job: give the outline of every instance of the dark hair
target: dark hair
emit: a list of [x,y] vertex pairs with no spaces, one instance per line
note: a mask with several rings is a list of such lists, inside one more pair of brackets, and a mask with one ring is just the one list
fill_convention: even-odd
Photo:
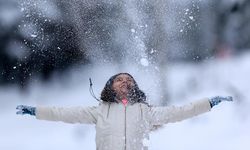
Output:
[[101,93],[101,100],[105,102],[117,102],[116,97],[116,93],[112,88],[113,83],[115,78],[120,75],[123,74],[130,76],[133,79],[134,85],[130,91],[129,93],[128,100],[129,102],[133,104],[136,103],[147,103],[146,100],[146,96],[144,92],[139,89],[138,85],[134,79],[133,76],[128,73],[119,73],[117,74],[112,76],[107,82],[104,88]]

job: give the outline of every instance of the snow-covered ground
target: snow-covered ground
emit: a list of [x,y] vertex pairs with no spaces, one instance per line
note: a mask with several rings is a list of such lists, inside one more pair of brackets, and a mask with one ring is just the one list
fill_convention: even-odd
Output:
[[[214,59],[198,64],[185,63],[171,64],[168,67],[168,87],[172,105],[181,105],[197,99],[209,96],[222,95],[232,95],[236,101],[231,103],[227,102],[221,104],[213,108],[212,111],[203,115],[177,123],[169,124],[151,134],[150,149],[153,150],[243,150],[249,150],[250,146],[250,102],[248,96],[250,89],[249,83],[250,69],[250,52],[239,56],[229,58],[221,60]],[[88,78],[92,77],[96,94],[99,95],[105,83],[111,75],[123,70],[107,67],[96,67],[92,69],[84,67],[76,69],[65,76],[58,79],[57,76],[48,83],[40,83],[40,81],[34,79],[26,91],[22,91],[15,87],[0,87],[0,101],[1,107],[0,120],[0,150],[70,150],[68,149],[81,150],[85,149],[90,150],[95,150],[95,129],[93,125],[68,124],[57,122],[38,121],[34,117],[28,116],[20,116],[15,114],[15,108],[17,104],[34,105],[46,105],[69,106],[82,105],[86,106],[97,105],[97,103],[90,95],[88,89],[89,85]],[[148,75],[144,74],[135,68],[124,69],[131,73],[138,82],[140,87],[148,94],[149,98],[154,98],[151,94],[155,91],[149,85],[154,83],[148,80]]]

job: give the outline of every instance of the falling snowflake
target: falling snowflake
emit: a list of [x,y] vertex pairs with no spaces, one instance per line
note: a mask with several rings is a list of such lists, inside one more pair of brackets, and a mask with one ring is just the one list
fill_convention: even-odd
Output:
[[189,19],[193,21],[194,21],[194,17],[193,16],[189,16]]
[[135,29],[131,29],[131,32],[134,33],[136,32]]
[[140,61],[141,65],[146,66],[150,65],[149,64],[148,60],[145,58],[141,58]]
[[29,35],[34,38],[35,38],[39,35],[34,34]]

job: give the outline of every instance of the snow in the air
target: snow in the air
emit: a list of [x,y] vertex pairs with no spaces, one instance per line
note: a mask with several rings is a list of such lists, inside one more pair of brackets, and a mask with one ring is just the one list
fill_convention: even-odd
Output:
[[[210,112],[191,119],[176,123],[168,124],[162,128],[152,132],[150,141],[145,141],[144,144],[149,144],[151,150],[167,150],[171,149],[178,150],[212,150],[220,150],[224,149],[229,150],[248,150],[250,146],[250,132],[249,128],[250,124],[250,109],[249,94],[250,54],[246,54],[221,60],[215,59],[199,64],[180,63],[174,64],[168,67],[168,71],[166,75],[171,99],[170,100],[172,105],[182,105],[186,103],[194,101],[200,98],[218,95],[231,95],[235,98],[233,103],[226,102],[214,107]],[[34,106],[38,105],[59,106],[71,106],[80,105],[87,106],[98,105],[97,101],[90,96],[88,89],[89,87],[88,78],[92,77],[94,88],[96,95],[100,94],[103,87],[108,78],[117,72],[124,71],[130,72],[138,82],[140,87],[144,90],[151,102],[155,103],[152,91],[154,82],[150,82],[145,74],[132,67],[122,70],[117,67],[104,67],[98,66],[89,70],[79,69],[66,75],[65,78],[54,79],[50,82],[46,84],[34,80],[29,89],[25,93],[14,87],[0,88],[1,106],[0,149],[25,150],[56,150],[54,149],[66,150],[70,149],[79,150],[86,149],[91,150],[95,150],[95,127],[91,125],[71,124],[56,122],[40,121],[31,116],[20,116],[15,114],[15,109],[16,105],[21,104]],[[151,79],[156,80],[152,75]]]
[[[87,43],[79,43],[90,57],[91,61],[95,62],[102,61],[90,67],[76,65],[63,73],[65,74],[59,77],[57,71],[48,82],[43,82],[38,75],[30,78],[27,89],[21,89],[17,86],[11,85],[0,86],[0,119],[0,150],[95,150],[95,125],[71,124],[36,120],[34,116],[24,115],[25,116],[16,115],[16,106],[20,104],[32,106],[40,105],[53,106],[74,106],[78,105],[87,106],[99,105],[89,92],[89,77],[92,78],[94,91],[98,98],[105,84],[109,77],[119,72],[127,72],[133,75],[141,88],[146,94],[151,104],[159,104],[161,95],[157,95],[161,82],[156,74],[165,73],[168,97],[168,102],[172,105],[183,105],[204,97],[221,96],[233,96],[235,102],[224,102],[215,107],[208,113],[177,123],[168,124],[157,130],[152,132],[149,139],[143,138],[143,145],[149,145],[150,150],[250,150],[250,101],[249,97],[250,53],[238,53],[225,58],[209,57],[201,62],[197,63],[183,62],[173,62],[166,60],[170,57],[174,58],[188,55],[192,45],[182,42],[190,40],[183,34],[189,35],[200,29],[199,19],[195,12],[204,11],[194,3],[201,0],[188,2],[183,0],[160,3],[150,2],[154,8],[154,12],[147,8],[147,3],[144,1],[135,5],[134,1],[125,1],[121,9],[128,22],[113,21],[120,18],[107,18],[112,20],[100,25],[113,25],[115,31],[111,36],[111,40],[105,43],[121,46],[124,62],[121,66],[115,63],[109,66],[104,64],[114,57],[112,52],[104,54],[97,44],[100,40],[94,30],[89,26],[85,28],[86,20],[80,18],[85,15],[81,10],[81,6],[89,6],[89,10],[96,7],[96,1],[65,1],[21,0],[19,10],[13,5],[6,7],[0,7],[1,33],[5,33],[16,24],[21,37],[27,38],[21,41],[12,41],[8,43],[6,53],[16,59],[23,60],[31,57],[28,56],[39,51],[32,49],[29,54],[26,48],[29,44],[28,40],[33,40],[35,45],[39,47],[42,56],[46,57],[44,52],[51,39],[44,33],[48,32],[44,23],[72,23],[79,37],[79,41],[83,41]],[[204,24],[204,36],[210,36],[211,41],[205,41],[209,43],[215,39],[213,31],[209,28],[210,20],[206,16],[201,19],[207,20]],[[159,25],[162,29],[158,32],[164,32],[163,37],[158,39],[149,47],[151,36],[156,37],[153,33],[158,31]],[[151,56],[159,56],[164,51],[168,55],[159,58],[166,59],[165,64],[153,65],[159,63],[157,58],[152,62]],[[57,5],[63,2],[67,13],[63,14]],[[22,65],[17,63],[9,68],[18,72]],[[116,0],[102,1],[102,3],[116,4]],[[231,42],[238,39],[231,35],[227,37]],[[56,45],[55,49],[60,51],[65,49],[60,45]],[[199,61],[201,56],[195,55],[191,59]],[[240,27],[231,23],[233,31]],[[10,81],[14,81],[18,76],[11,75]],[[200,53],[212,47],[203,49],[201,45]],[[185,8],[189,3],[193,3],[192,7]],[[224,0],[223,3],[232,3],[233,1]],[[37,72],[28,72],[30,77]],[[158,40],[164,44],[159,46]],[[91,25],[93,20],[87,20]],[[130,62],[137,64],[131,66]],[[149,15],[153,12],[153,18]],[[207,7],[205,3],[202,7]]]
[[145,58],[141,58],[140,61],[141,65],[146,66],[150,65],[149,64],[148,60]]

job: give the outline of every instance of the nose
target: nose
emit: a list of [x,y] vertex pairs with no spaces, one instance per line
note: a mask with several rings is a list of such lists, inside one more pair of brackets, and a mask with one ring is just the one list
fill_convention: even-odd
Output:
[[123,84],[128,84],[127,80],[123,80],[122,83]]
[[130,80],[129,79],[125,79],[124,78],[123,83],[130,83]]

